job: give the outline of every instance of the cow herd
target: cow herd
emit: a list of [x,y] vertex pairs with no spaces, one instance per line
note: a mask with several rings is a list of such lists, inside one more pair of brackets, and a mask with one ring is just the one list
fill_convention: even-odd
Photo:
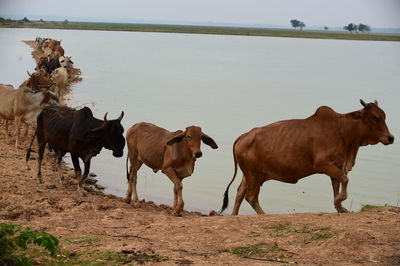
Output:
[[[58,98],[64,88],[55,80],[55,76],[67,75],[72,66],[70,58],[65,56],[59,41],[49,39],[37,38],[35,42],[44,55],[38,62],[37,72],[29,75],[29,79],[16,90],[10,85],[0,85],[0,117],[5,120],[6,135],[9,142],[8,121],[16,120],[16,145],[18,146],[19,122],[26,124],[36,122],[36,130],[25,157],[28,164],[33,142],[37,137],[38,149],[37,181],[42,184],[41,166],[46,145],[55,155],[61,186],[64,186],[64,178],[60,169],[60,164],[64,155],[70,153],[78,183],[79,191],[89,173],[91,158],[95,156],[104,148],[112,151],[114,157],[122,157],[126,141],[128,150],[126,165],[128,184],[125,201],[134,205],[140,203],[137,191],[137,173],[143,163],[155,172],[160,170],[172,181],[174,196],[173,208],[176,215],[180,215],[183,211],[182,184],[183,179],[193,174],[196,160],[202,156],[200,147],[202,142],[214,149],[218,148],[217,143],[198,126],[189,126],[185,130],[169,131],[152,124],[143,122],[134,124],[123,136],[124,129],[120,122],[124,116],[124,111],[117,119],[107,120],[107,112],[103,119],[96,119],[88,106],[78,110],[58,104]],[[234,175],[225,192],[220,214],[227,208],[229,188],[235,178],[239,167],[244,175],[238,189],[232,214],[238,215],[241,202],[245,199],[258,214],[265,214],[258,201],[260,188],[265,181],[274,180],[289,183],[297,183],[300,179],[316,173],[325,174],[331,178],[335,207],[338,212],[347,212],[342,203],[347,197],[348,173],[355,164],[357,152],[360,147],[380,143],[386,145],[394,143],[394,137],[389,131],[385,121],[386,117],[385,113],[378,105],[377,101],[369,103],[360,100],[362,109],[344,114],[338,113],[326,106],[319,107],[314,114],[307,118],[281,121],[262,127],[254,128],[238,137],[233,145]],[[80,158],[84,164],[83,176],[79,163]],[[27,127],[25,127],[25,138],[27,135]]]
[[24,141],[27,136],[29,124],[35,123],[38,115],[42,109],[47,104],[59,103],[59,98],[66,90],[68,83],[68,74],[73,67],[70,57],[64,56],[64,50],[61,45],[61,41],[38,37],[35,42],[37,50],[41,51],[44,55],[37,62],[36,72],[31,74],[28,72],[28,78],[16,89],[10,84],[0,84],[0,118],[5,125],[6,134],[6,138],[9,143],[9,138],[8,125],[9,121],[15,120],[15,134],[16,138],[14,146],[19,147],[20,138],[19,137],[21,122],[24,126]]

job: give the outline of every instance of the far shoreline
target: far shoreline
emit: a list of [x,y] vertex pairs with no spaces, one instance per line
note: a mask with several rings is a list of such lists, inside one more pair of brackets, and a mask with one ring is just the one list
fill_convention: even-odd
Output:
[[270,37],[300,38],[317,39],[346,40],[375,41],[400,41],[400,34],[392,33],[352,33],[336,31],[322,30],[304,30],[265,28],[222,26],[205,26],[183,25],[153,24],[114,23],[98,22],[78,22],[36,21],[25,22],[21,21],[14,21],[10,22],[4,22],[0,23],[0,28],[21,28],[44,29],[82,30],[109,31],[140,32],[169,33],[194,34],[224,35],[237,36]]

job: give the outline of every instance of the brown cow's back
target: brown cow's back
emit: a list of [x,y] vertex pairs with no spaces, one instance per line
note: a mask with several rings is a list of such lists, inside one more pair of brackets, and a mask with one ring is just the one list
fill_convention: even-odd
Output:
[[174,133],[167,130],[154,125],[150,123],[142,122],[136,124],[129,129],[126,136],[127,140],[128,150],[130,156],[137,156],[140,161],[141,161],[151,168],[155,170],[160,170],[162,167],[164,154],[164,150],[167,142]]
[[[280,121],[263,127],[254,128],[246,134],[241,136],[236,144],[235,151],[235,155],[241,168],[250,169],[255,172],[263,173],[264,180],[272,179],[290,183],[294,183],[304,177],[315,173],[313,164],[315,155],[322,157],[327,156],[332,152],[332,149],[338,149],[340,139],[332,128],[337,127],[337,114],[334,112],[329,114],[329,110],[325,110],[322,117],[318,112],[309,118]],[[337,150],[338,153],[343,151]]]

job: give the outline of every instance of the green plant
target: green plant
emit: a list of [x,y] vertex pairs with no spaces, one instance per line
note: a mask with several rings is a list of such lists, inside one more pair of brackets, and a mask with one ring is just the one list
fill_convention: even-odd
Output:
[[249,258],[254,256],[258,256],[265,257],[268,253],[278,251],[279,249],[277,242],[273,244],[269,243],[261,242],[259,243],[247,246],[243,246],[235,247],[231,249],[227,250],[219,250],[219,252],[226,252],[237,255],[244,258]]
[[338,235],[340,233],[338,232],[332,232],[334,233],[318,234],[320,233],[315,234],[310,238],[308,238],[304,240],[304,243],[310,243],[310,242],[319,240],[328,239]]
[[360,211],[362,212],[369,211],[375,208],[380,207],[375,205],[365,204],[367,205],[362,205],[362,207]]
[[26,255],[25,252],[30,244],[33,244],[43,248],[49,251],[50,255],[54,257],[56,256],[57,247],[59,243],[58,239],[52,235],[48,233],[39,231],[32,230],[28,227],[23,227],[19,225],[13,224],[5,224],[1,223],[0,226],[0,264],[9,265],[30,265],[29,260]]

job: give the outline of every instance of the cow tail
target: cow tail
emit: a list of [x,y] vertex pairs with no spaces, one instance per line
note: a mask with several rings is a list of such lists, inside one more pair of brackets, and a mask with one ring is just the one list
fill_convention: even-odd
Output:
[[229,184],[228,185],[224,194],[223,203],[221,210],[219,212],[220,215],[228,206],[229,202],[229,189],[231,185],[235,179],[235,178],[237,174],[237,162],[235,154],[235,147],[237,142],[238,142],[240,138],[241,137],[237,138],[233,145],[233,150],[234,168],[234,172],[233,177]]
[[128,182],[129,182],[129,178],[130,174],[128,168],[129,153],[127,154],[126,163],[126,173]]
[[29,147],[26,154],[26,161],[27,169],[30,170],[30,168],[28,164],[28,162],[30,158],[30,152],[34,152],[31,147],[32,147],[33,142],[36,137],[38,133],[38,127],[37,127],[34,135],[32,139]]

